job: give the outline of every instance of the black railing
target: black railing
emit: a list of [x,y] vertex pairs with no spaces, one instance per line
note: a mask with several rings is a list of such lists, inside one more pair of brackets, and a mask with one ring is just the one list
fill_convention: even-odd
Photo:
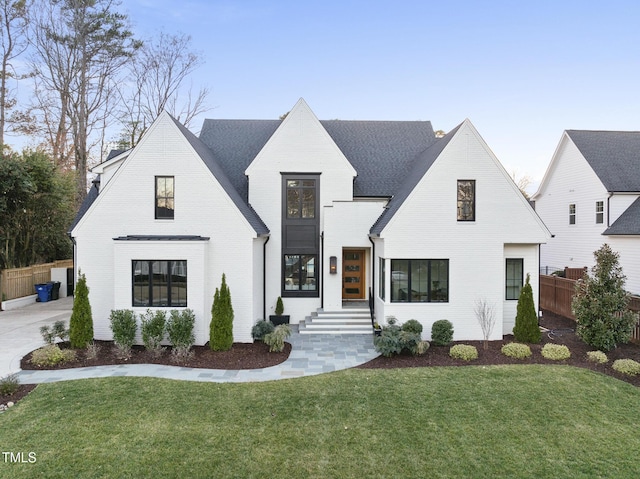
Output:
[[370,313],[372,328],[376,329],[375,328],[375,322],[374,299],[371,287],[369,287],[369,298],[368,300]]

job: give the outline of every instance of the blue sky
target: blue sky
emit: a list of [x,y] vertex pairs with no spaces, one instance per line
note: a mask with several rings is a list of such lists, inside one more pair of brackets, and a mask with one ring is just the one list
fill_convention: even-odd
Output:
[[211,89],[209,101],[214,108],[202,117],[272,119],[288,111],[302,96],[320,119],[365,120],[431,120],[434,129],[450,130],[468,117],[506,168],[540,181],[564,129],[640,130],[638,119],[640,75],[640,1],[607,1],[471,1],[285,0],[125,0],[119,9],[129,15],[137,36],[148,36],[161,30],[191,34],[194,49],[201,53],[205,62],[191,78],[195,86],[206,85]]

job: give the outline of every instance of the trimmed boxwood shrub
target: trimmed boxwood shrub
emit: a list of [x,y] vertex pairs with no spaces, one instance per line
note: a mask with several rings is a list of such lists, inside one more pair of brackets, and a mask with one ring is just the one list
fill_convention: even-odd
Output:
[[195,315],[191,309],[179,310],[171,310],[169,319],[166,326],[168,337],[173,346],[172,353],[174,360],[179,361],[186,359],[191,355],[191,348],[195,341],[194,329],[195,321]]
[[530,348],[527,344],[515,343],[512,342],[504,345],[501,349],[502,354],[508,357],[519,359],[525,359],[531,357],[532,353]]
[[460,344],[456,344],[450,348],[450,352],[449,355],[453,358],[468,361],[474,360],[478,358],[478,352],[476,347],[471,345]]
[[612,364],[613,369],[623,374],[634,376],[640,374],[640,363],[636,361],[629,359],[618,359]]
[[587,357],[589,361],[601,364],[607,363],[608,359],[605,353],[601,351],[588,351],[587,353]]
[[135,337],[137,329],[136,316],[132,310],[120,309],[122,310],[112,310],[110,316],[110,325],[113,335],[114,342],[124,357],[130,357],[131,348],[135,341]]
[[162,310],[157,310],[154,312],[148,309],[146,313],[141,315],[141,332],[143,343],[146,349],[152,352],[154,356],[159,356],[162,351],[161,343],[164,339],[166,331],[166,313]]
[[421,334],[423,330],[423,328],[422,324],[418,321],[414,319],[410,319],[402,325],[401,329],[408,332],[417,334]]
[[251,334],[253,339],[260,341],[264,339],[264,336],[274,331],[275,327],[271,321],[265,320],[259,320],[252,328]]
[[443,319],[434,322],[431,329],[431,341],[434,345],[441,346],[445,346],[452,342],[454,332],[453,325],[449,320]]
[[544,345],[541,351],[543,357],[547,359],[559,361],[569,359],[570,357],[570,351],[566,345],[561,345],[550,343]]

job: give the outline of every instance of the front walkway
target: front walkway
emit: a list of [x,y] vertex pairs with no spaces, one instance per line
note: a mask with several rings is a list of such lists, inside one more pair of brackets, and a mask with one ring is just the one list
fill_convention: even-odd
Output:
[[247,370],[216,370],[151,364],[139,365],[120,365],[93,367],[49,371],[19,370],[20,358],[43,344],[39,331],[41,325],[51,325],[55,320],[63,319],[68,323],[71,311],[72,298],[67,298],[57,301],[40,303],[17,310],[0,312],[0,341],[4,345],[0,357],[0,378],[17,371],[21,383],[30,384],[103,377],[126,376],[133,377],[140,376],[206,382],[256,382],[308,376],[355,367],[373,359],[379,355],[375,350],[372,343],[372,334],[351,335],[326,335],[322,334],[304,335],[298,334],[296,326],[289,341],[292,345],[292,350],[288,359],[279,365],[263,369]]

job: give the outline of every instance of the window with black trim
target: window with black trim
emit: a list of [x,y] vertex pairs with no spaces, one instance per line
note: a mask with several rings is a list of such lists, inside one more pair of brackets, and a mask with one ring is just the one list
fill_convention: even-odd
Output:
[[603,224],[604,222],[604,201],[596,201],[596,224]]
[[132,306],[137,307],[187,307],[187,260],[132,260]]
[[283,290],[291,292],[317,291],[317,255],[284,255],[284,272],[285,277]]
[[174,191],[175,181],[173,176],[157,176],[155,179],[155,219],[174,219],[174,201],[175,203]]
[[457,180],[457,221],[475,221],[475,180]]
[[315,218],[316,210],[316,179],[286,179],[286,200],[287,204],[286,208],[287,218],[298,218],[311,219]]
[[405,259],[397,260],[391,259],[391,302],[448,302],[449,270],[449,259],[419,259],[409,260]]
[[379,296],[384,302],[385,298],[385,291],[386,283],[385,274],[386,266],[386,262],[384,258],[379,258],[379,268],[380,272],[379,277]]
[[574,204],[570,204],[569,207],[569,224],[571,225],[575,225],[576,223],[576,205]]
[[518,300],[523,286],[523,258],[506,258],[506,300]]

